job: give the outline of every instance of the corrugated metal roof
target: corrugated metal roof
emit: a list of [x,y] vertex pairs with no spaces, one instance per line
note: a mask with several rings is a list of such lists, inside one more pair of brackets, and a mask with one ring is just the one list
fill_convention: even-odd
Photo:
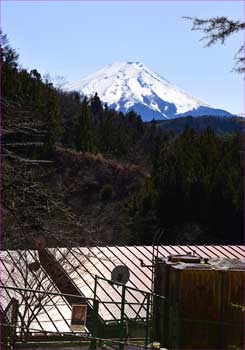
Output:
[[[1,304],[3,311],[14,296],[19,302],[19,310],[22,315],[26,313],[25,321],[26,323],[33,318],[29,328],[33,330],[33,332],[70,332],[71,306],[67,303],[65,299],[60,296],[44,296],[40,294],[34,294],[30,292],[18,291],[6,289],[0,291],[1,295]],[[44,291],[60,292],[42,267],[35,273],[28,268],[28,264],[38,261],[38,256],[37,251],[22,251],[1,251],[1,284],[7,286],[20,288],[33,289]],[[41,298],[42,308],[38,313],[36,318],[30,315],[38,311],[38,303]],[[28,305],[32,305],[29,311],[26,310]],[[21,323],[19,319],[18,328],[21,327]]]
[[[135,246],[91,247],[92,248],[77,247],[71,250],[74,259],[77,260],[78,267],[71,276],[85,297],[93,298],[94,284],[94,279],[95,275],[111,280],[111,273],[114,267],[118,265],[125,265],[129,268],[130,274],[130,278],[127,286],[150,292],[152,287],[152,267],[142,267],[140,263],[140,258],[147,265],[151,265],[153,257],[153,249],[158,249],[158,253],[159,257],[166,257],[172,254],[185,254],[189,252],[194,252],[204,258],[212,258],[217,257],[221,258],[240,259],[244,260],[244,246],[162,246],[157,247],[147,246]],[[121,289],[113,287],[104,281],[100,281],[97,290],[98,297],[101,301],[116,302],[120,303],[121,299]],[[100,313],[103,318],[108,321],[120,317],[120,307],[111,304],[108,311],[102,304],[100,307]],[[141,303],[145,296],[140,292],[132,292],[129,290],[126,295],[127,302],[137,302]],[[133,306],[127,306],[126,312],[129,317],[134,317],[141,305],[135,305]],[[144,309],[139,313],[142,317],[145,313]],[[81,265],[79,265],[81,257],[83,261]]]
[[[116,246],[110,247],[77,247],[66,250],[62,248],[48,249],[58,262],[63,255],[62,265],[72,281],[86,298],[93,298],[95,278],[96,275],[109,280],[111,279],[111,273],[115,266],[120,265],[125,265],[129,268],[130,274],[130,278],[127,286],[150,292],[152,285],[152,269],[150,266],[146,267],[142,267],[140,263],[140,259],[147,265],[151,265],[153,258],[153,246]],[[50,297],[49,301],[42,312],[35,319],[32,323],[31,327],[40,330],[64,332],[70,332],[71,307],[65,299],[61,297]],[[28,251],[27,253],[22,251],[4,251],[2,254],[2,267],[1,280],[3,284],[28,288],[35,288],[38,284],[33,282],[33,275],[27,283],[24,283],[20,268],[27,260],[31,262],[38,259],[37,251]],[[197,246],[190,245],[182,246],[162,246],[154,247],[155,255],[157,248],[159,257],[166,257],[172,254],[185,254],[189,252],[194,252],[204,258],[218,258],[240,259],[244,261],[245,253],[244,246],[217,246],[213,245]],[[106,301],[107,304],[100,303],[99,313],[107,321],[120,318],[121,287],[116,287],[103,280],[99,280],[97,291],[97,298],[101,301]],[[125,293],[127,302],[141,303],[144,298],[144,293],[129,290]],[[126,316],[133,319],[139,310],[141,305],[126,305]],[[42,267],[38,275],[43,274],[43,278],[49,285],[53,283]],[[3,309],[12,295],[17,293],[6,291],[3,303]],[[144,317],[145,313],[144,308],[140,310],[140,316]],[[53,291],[58,291],[55,285],[52,286]],[[45,283],[42,287],[39,282],[39,286],[45,290]],[[118,301],[118,306],[113,303]]]

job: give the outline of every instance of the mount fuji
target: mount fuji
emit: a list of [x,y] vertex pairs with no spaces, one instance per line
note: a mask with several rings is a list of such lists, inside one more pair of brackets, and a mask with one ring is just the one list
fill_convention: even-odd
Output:
[[173,85],[168,81],[157,74],[144,64],[139,62],[117,62],[108,65],[89,76],[79,81],[66,85],[66,91],[76,91],[80,93],[81,97],[85,95],[89,97],[97,93],[102,102],[115,110],[125,112],[132,110],[140,114],[144,121],[151,121],[153,118],[157,120],[170,119],[188,116],[196,117],[201,116],[217,116],[224,117],[231,116],[231,113],[221,109],[216,109],[196,98],[195,98]]

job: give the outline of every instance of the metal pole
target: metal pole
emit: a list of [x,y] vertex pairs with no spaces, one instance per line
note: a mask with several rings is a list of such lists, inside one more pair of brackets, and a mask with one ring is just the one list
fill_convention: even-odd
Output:
[[98,277],[99,276],[95,275],[95,279],[94,290],[94,299],[96,299],[97,287],[98,281]]
[[0,285],[0,289],[13,290],[27,292],[37,293],[47,295],[59,296],[70,297],[78,298],[86,300],[93,300],[93,298],[86,298],[82,295],[78,295],[63,293],[53,292],[40,290],[38,289],[23,288],[17,287]]
[[221,271],[221,289],[220,314],[220,332],[221,332],[220,336],[221,340],[220,345],[222,348],[223,349],[225,349],[225,329],[224,325],[225,307],[225,301],[226,283],[226,273],[225,271]]
[[151,301],[150,295],[147,295],[147,302],[146,315],[145,338],[145,350],[146,350],[148,345],[149,339],[150,322],[150,299]]
[[[145,295],[149,294],[157,297],[161,299],[165,299],[165,297],[157,294],[155,293],[150,292],[143,290],[135,288],[128,286],[127,287],[128,290],[132,290],[137,292],[141,292],[143,294],[147,294]],[[120,286],[124,286],[123,284],[118,282],[109,280],[105,278],[98,276],[97,277],[97,278],[105,281],[110,282],[110,284],[114,284]],[[88,299],[90,298],[85,298]],[[0,287],[1,289],[1,285]]]
[[121,305],[121,309],[120,326],[120,342],[119,349],[122,350],[124,346],[122,343],[123,342],[124,334],[124,317],[125,305],[125,301],[126,287],[124,284],[122,287],[122,294]]
[[[153,325],[151,331],[151,338],[153,338],[153,331],[156,327],[157,319],[155,319],[156,317],[156,312],[158,304],[161,300],[161,299],[165,297],[160,297],[160,299],[155,299],[155,303],[154,300],[154,296],[158,295],[154,293],[156,288],[155,283],[157,267],[158,262],[159,246],[159,242],[164,232],[163,229],[159,229],[156,233],[153,240],[153,247],[152,266],[152,272],[151,291],[151,296],[150,300],[151,306],[151,317]],[[155,253],[155,248],[156,250],[156,256]]]
[[98,336],[98,317],[99,305],[99,301],[95,299],[94,298],[93,307],[93,324],[92,337],[93,337],[90,344],[90,349],[96,349],[97,347],[97,343],[96,339]]
[[[154,289],[154,281],[155,269],[156,259],[158,259],[159,249],[159,240],[161,239],[164,232],[164,231],[160,229],[161,230],[157,231],[154,237],[152,246],[153,250],[152,259],[152,278],[151,289],[152,293]],[[155,248],[157,253],[155,258]]]
[[[97,285],[97,275],[95,275],[94,293],[93,304],[93,311],[92,316],[93,314],[93,321],[92,334],[93,338],[96,338],[97,336],[97,327],[98,311],[99,307],[98,305],[99,303],[97,299],[96,301]],[[97,345],[97,343],[95,339],[92,339],[90,345],[90,349],[96,349]]]
[[14,326],[12,330],[11,339],[11,345],[13,349],[15,348],[16,336],[16,329],[18,320],[19,302],[17,299],[13,298],[13,308],[11,318],[11,324]]

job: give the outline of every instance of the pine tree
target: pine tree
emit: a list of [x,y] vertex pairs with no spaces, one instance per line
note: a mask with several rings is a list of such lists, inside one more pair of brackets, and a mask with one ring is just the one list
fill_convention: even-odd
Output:
[[15,50],[10,46],[8,40],[7,35],[2,33],[0,30],[1,57],[1,75],[2,91],[2,95],[4,95],[5,99],[12,98],[17,95],[16,94],[17,78],[16,74],[18,69],[18,57],[19,57]]
[[90,109],[93,115],[96,116],[100,116],[103,112],[103,107],[101,102],[98,96],[97,91],[94,96],[91,98],[90,105]]
[[[245,23],[239,20],[235,21],[223,16],[224,17],[215,17],[207,19],[194,18],[188,17],[183,17],[190,20],[191,20],[193,24],[192,30],[196,30],[203,31],[205,35],[201,40],[207,40],[206,48],[220,42],[222,44],[224,44],[227,38],[241,30],[244,31]],[[235,72],[242,74],[245,70],[244,64],[245,60],[244,53],[244,45],[243,43],[235,56],[236,63],[234,69]]]
[[90,151],[94,148],[93,147],[92,126],[91,115],[87,98],[85,97],[82,103],[80,113],[78,117],[78,122],[76,134],[76,149],[79,151]]

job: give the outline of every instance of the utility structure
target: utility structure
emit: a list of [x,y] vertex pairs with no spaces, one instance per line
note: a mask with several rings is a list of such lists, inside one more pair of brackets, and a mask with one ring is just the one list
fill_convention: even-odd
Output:
[[[28,324],[28,340],[39,340],[78,339],[72,325],[72,313],[74,306],[79,305],[87,310],[86,328],[80,337],[88,337],[98,344],[99,338],[117,341],[118,346],[140,338],[144,348],[152,341],[159,341],[162,347],[173,348],[184,348],[183,338],[188,339],[185,331],[188,324],[200,325],[205,324],[206,330],[210,321],[210,329],[220,329],[219,335],[225,334],[226,338],[227,321],[238,337],[242,325],[237,315],[243,315],[243,302],[239,299],[243,290],[241,278],[234,279],[242,273],[236,264],[244,257],[244,248],[237,246],[162,246],[154,247],[150,246],[78,247],[71,248],[64,254],[65,249],[57,247],[50,249],[40,240],[35,251],[3,251],[1,255],[2,260],[1,271],[2,283],[6,287],[1,294],[2,313],[6,311],[9,303],[13,297],[20,300],[19,311],[23,310],[21,295],[30,295],[29,301],[42,301],[43,307],[30,324],[23,319],[23,325]],[[219,319],[206,318],[200,312],[196,316],[192,303],[188,302],[193,299],[197,304],[204,298],[205,290],[211,301],[215,291],[218,297],[222,288],[225,293],[222,297],[226,302],[227,294],[227,285],[232,297],[221,313]],[[221,258],[220,262],[232,261],[234,266],[226,271],[212,263],[212,258]],[[26,263],[28,267],[27,271],[31,278],[25,279],[25,285],[20,283],[24,279],[18,279],[18,275],[25,271],[19,271]],[[129,279],[126,285],[122,283],[124,275],[119,266],[128,267]],[[224,279],[224,287],[214,276],[222,276],[219,270],[228,273]],[[44,277],[45,284],[35,283],[34,278]],[[16,325],[17,339],[19,336],[21,323],[20,318]],[[152,290],[152,273],[154,277],[154,294]],[[41,290],[33,290],[33,286],[39,285]],[[38,310],[38,303],[29,307]],[[190,312],[190,315],[183,316],[183,310]],[[150,301],[153,297],[154,302],[153,309]],[[117,272],[115,277],[111,275],[113,271]],[[227,320],[228,314],[234,318]],[[224,315],[224,323],[219,321]],[[231,344],[237,344],[233,338]],[[47,282],[50,289],[45,288]],[[196,279],[190,279],[194,274]],[[214,281],[216,288],[213,292]]]
[[155,276],[154,291],[157,293],[166,297],[164,304],[158,299],[154,299],[153,326],[153,338],[160,342],[161,346],[170,349],[226,349],[235,348],[240,349],[244,348],[244,263],[238,260],[224,259],[209,259],[190,253],[186,255],[173,255],[166,258],[159,258],[155,267]]

